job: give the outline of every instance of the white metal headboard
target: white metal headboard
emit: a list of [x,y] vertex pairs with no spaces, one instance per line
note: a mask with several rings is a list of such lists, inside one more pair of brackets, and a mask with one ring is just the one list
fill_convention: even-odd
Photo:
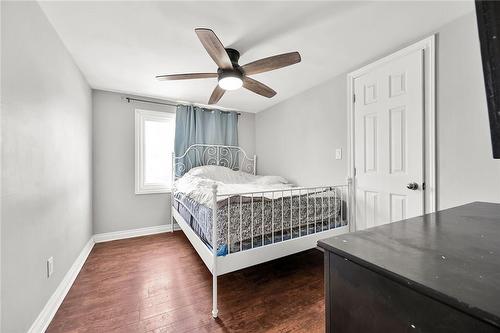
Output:
[[255,154],[251,159],[242,148],[238,146],[212,145],[206,144],[195,144],[188,147],[182,155],[177,157],[173,153],[172,160],[172,167],[173,179],[175,180],[194,167],[206,165],[217,165],[227,167],[233,170],[239,170],[256,175],[256,164],[257,158]]

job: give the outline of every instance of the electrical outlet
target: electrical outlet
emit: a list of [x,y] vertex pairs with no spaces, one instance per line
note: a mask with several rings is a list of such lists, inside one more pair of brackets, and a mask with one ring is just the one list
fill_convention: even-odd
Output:
[[47,278],[48,278],[52,275],[54,266],[54,262],[53,257],[49,257],[51,258],[48,258],[47,263]]
[[342,158],[342,150],[343,149],[340,148],[336,149],[335,156],[335,157],[337,160],[341,160]]

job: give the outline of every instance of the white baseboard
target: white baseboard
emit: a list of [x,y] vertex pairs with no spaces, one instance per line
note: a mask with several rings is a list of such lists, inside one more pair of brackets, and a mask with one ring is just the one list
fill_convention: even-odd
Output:
[[[115,240],[155,234],[171,231],[171,225],[165,225],[129,230],[97,234],[92,237],[84,247],[79,255],[71,267],[34,322],[28,331],[28,333],[42,333],[46,330],[70,289],[91,251],[95,243],[105,242]],[[176,222],[174,225],[174,230],[181,230]]]
[[[97,243],[105,242],[115,240],[124,239],[155,234],[167,232],[171,231],[171,224],[162,225],[156,226],[137,229],[128,230],[112,232],[96,234],[94,236],[94,242]],[[174,226],[174,230],[180,230],[176,224]]]
[[28,333],[40,333],[45,332],[50,323],[71,287],[74,281],[79,273],[92,249],[94,245],[94,241],[92,237],[81,251],[79,255],[62,280],[55,291],[50,298],[28,331]]

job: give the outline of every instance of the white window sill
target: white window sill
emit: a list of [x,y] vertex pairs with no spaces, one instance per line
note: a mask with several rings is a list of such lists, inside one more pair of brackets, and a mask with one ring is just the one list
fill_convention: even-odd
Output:
[[171,194],[173,190],[169,189],[143,189],[141,190],[136,190],[135,193],[136,195],[155,194]]

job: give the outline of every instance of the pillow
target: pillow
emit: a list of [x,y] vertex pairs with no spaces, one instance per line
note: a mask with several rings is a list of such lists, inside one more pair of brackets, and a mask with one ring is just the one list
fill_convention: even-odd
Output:
[[205,178],[212,180],[221,182],[230,183],[237,182],[235,183],[243,182],[247,182],[246,175],[250,176],[250,175],[239,172],[223,166],[211,165],[206,165],[193,168],[189,170],[187,174],[198,177]]
[[288,184],[288,182],[285,178],[278,176],[259,176],[255,182],[256,184],[267,185],[284,184]]
[[207,165],[205,166],[201,166],[190,169],[187,173],[189,175],[207,179],[228,184],[249,184],[266,185],[289,184],[287,180],[279,176],[257,176],[241,171],[235,171],[227,167],[214,165]]

